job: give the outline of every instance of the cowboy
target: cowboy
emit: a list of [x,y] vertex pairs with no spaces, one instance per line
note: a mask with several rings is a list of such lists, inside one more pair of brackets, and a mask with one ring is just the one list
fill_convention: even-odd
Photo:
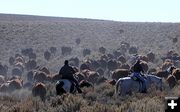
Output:
[[140,65],[141,61],[142,60],[138,59],[135,64],[131,67],[131,69],[133,72],[133,76],[134,76],[139,79],[142,83],[142,91],[141,92],[143,93],[147,93],[146,84],[146,80],[142,74],[143,72],[144,74],[144,71],[142,66],[141,63]]
[[59,72],[59,76],[61,74],[62,75],[62,79],[67,79],[71,81],[75,84],[75,88],[76,87],[78,92],[81,93],[82,93],[82,91],[79,86],[79,84],[76,78],[74,77],[75,71],[69,64],[68,60],[65,60],[64,65],[60,70]]

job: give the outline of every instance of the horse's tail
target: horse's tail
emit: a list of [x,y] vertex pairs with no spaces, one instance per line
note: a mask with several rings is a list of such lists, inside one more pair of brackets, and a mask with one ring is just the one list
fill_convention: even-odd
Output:
[[121,80],[119,80],[116,82],[115,89],[115,94],[118,95],[120,94],[118,93],[119,91],[119,85],[120,87]]

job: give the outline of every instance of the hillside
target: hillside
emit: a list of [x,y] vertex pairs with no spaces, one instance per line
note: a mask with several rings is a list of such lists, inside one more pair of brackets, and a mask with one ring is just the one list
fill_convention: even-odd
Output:
[[[0,14],[0,51],[1,49],[0,60],[1,62],[6,61],[8,57],[13,55],[18,52],[23,48],[27,48],[31,47],[35,50],[41,55],[39,51],[43,52],[49,47],[54,46],[58,48],[58,52],[61,52],[60,48],[63,46],[69,46],[73,47],[73,56],[77,55],[82,52],[82,48],[86,47],[90,49],[97,53],[99,47],[104,46],[110,53],[113,49],[117,49],[122,41],[128,42],[132,45],[138,46],[140,53],[146,53],[149,51],[155,51],[158,53],[164,53],[173,48],[175,50],[179,51],[180,44],[178,44],[180,36],[180,23],[132,23],[112,21],[93,20],[87,19],[81,19],[50,17],[27,16],[21,15],[12,15]],[[81,38],[81,44],[77,46],[74,39]],[[173,38],[178,38],[178,41],[175,45],[172,41]]]

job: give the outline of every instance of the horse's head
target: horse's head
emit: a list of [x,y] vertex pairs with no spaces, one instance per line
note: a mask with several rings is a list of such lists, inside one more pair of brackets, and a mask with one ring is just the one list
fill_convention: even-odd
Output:
[[156,88],[157,86],[162,92],[163,88],[163,85],[162,78],[158,77],[154,75],[147,75],[147,79],[150,84],[153,84],[151,83],[155,84]]

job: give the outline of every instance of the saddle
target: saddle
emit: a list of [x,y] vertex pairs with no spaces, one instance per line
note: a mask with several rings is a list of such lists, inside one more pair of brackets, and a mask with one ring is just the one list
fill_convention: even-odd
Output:
[[[139,84],[139,91],[141,92],[143,89],[143,83],[136,75],[135,76],[133,72],[130,77],[131,77],[131,79],[138,82]],[[147,77],[143,75],[143,78],[146,79],[147,79]]]
[[75,83],[71,80],[67,78],[62,78],[60,79],[65,79],[71,82],[72,86],[71,84],[70,91],[71,93],[74,92],[75,87],[76,87]]

